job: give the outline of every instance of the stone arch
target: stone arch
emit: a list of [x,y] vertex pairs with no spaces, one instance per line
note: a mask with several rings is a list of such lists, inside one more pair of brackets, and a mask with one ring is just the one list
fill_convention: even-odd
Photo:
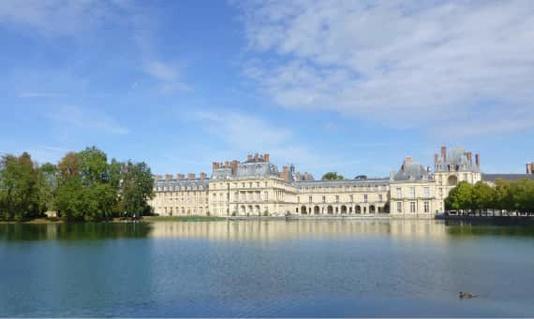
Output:
[[319,206],[314,206],[314,214],[317,215],[320,213],[320,210]]
[[341,214],[347,214],[347,207],[344,205],[342,205],[341,208]]
[[357,214],[361,214],[362,212],[361,206],[360,205],[356,205],[358,206],[355,206],[355,213]]
[[302,206],[301,209],[301,214],[306,215],[307,214],[307,210],[306,206]]
[[333,208],[330,204],[327,208],[327,214],[332,215],[333,213]]
[[450,186],[455,186],[458,182],[458,177],[455,175],[450,175],[447,180],[447,184]]
[[372,214],[376,213],[376,209],[374,205],[370,205],[369,208],[369,213]]

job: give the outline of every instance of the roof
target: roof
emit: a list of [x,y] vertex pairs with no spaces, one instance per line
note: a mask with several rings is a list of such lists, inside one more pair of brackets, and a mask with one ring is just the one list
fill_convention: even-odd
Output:
[[361,187],[370,186],[381,185],[385,185],[389,184],[389,178],[371,178],[373,179],[361,180],[333,180],[329,181],[323,180],[301,181],[297,181],[291,184],[298,188],[311,187],[330,187],[353,186],[357,186]]
[[430,179],[429,175],[429,171],[422,165],[414,161],[411,157],[407,157],[404,161],[401,167],[397,173],[393,177],[393,181],[413,181],[428,180]]

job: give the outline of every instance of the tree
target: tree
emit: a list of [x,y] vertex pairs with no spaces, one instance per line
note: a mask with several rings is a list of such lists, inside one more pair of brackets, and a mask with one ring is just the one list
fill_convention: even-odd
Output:
[[59,212],[68,220],[97,220],[108,219],[112,217],[117,201],[117,193],[118,189],[112,185],[111,177],[110,166],[107,162],[107,157],[105,153],[95,147],[90,147],[78,153],[69,153],[61,160],[58,166],[60,172],[59,177],[59,185],[57,190],[56,205]]
[[149,199],[153,198],[153,193],[154,181],[149,167],[144,162],[135,164],[129,161],[123,166],[120,193],[120,206],[123,210],[124,214],[131,217],[138,217],[146,214],[150,212],[150,207],[147,202]]
[[19,156],[7,155],[2,157],[0,165],[0,214],[3,219],[12,220],[22,220],[39,216],[42,212],[41,209],[39,193],[39,171],[37,166],[33,162],[30,155],[26,152]]
[[336,172],[327,172],[322,176],[322,180],[329,181],[342,180],[345,178],[341,175],[337,175],[339,174]]
[[473,202],[473,186],[465,181],[462,181],[454,188],[450,191],[448,196],[445,200],[445,206],[447,210],[467,210],[471,211],[474,207]]
[[490,186],[486,183],[480,181],[475,184],[472,190],[472,205],[475,210],[483,211],[481,210],[487,211],[487,209],[496,209],[496,200],[497,194],[495,189]]

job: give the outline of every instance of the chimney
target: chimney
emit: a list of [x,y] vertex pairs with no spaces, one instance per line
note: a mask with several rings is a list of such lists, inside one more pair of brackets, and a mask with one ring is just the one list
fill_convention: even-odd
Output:
[[218,162],[213,162],[212,164],[212,168],[213,170],[221,168],[220,167],[220,166]]
[[199,175],[201,181],[204,181],[206,179],[207,175],[205,172],[201,172]]
[[166,180],[168,181],[172,180],[172,177],[174,177],[170,174],[166,174],[165,177]]
[[185,179],[185,175],[183,174],[177,174],[177,179],[180,180],[181,180]]
[[280,172],[280,176],[284,181],[289,182],[290,177],[289,174],[289,167],[287,166],[283,166],[283,169],[281,173]]
[[441,157],[444,162],[446,161],[447,154],[447,150],[445,145],[441,146]]
[[231,171],[231,173],[234,177],[237,173],[238,165],[239,165],[239,161],[235,160],[233,160],[234,161],[231,161],[230,165]]
[[188,179],[190,180],[194,180],[195,178],[195,174],[194,173],[191,173],[187,174]]
[[256,163],[259,159],[259,154],[257,153],[256,152],[254,156],[254,160]]
[[478,168],[480,168],[480,154],[476,153],[478,154],[475,154],[475,163]]
[[247,157],[247,161],[252,161],[253,157],[253,155],[252,154],[248,154]]
[[531,174],[531,164],[533,163],[527,163],[526,166],[526,174]]
[[469,163],[472,164],[472,153],[470,152],[466,152],[466,156]]
[[270,155],[267,153],[265,153],[264,156],[264,160],[267,162],[271,161],[270,160]]

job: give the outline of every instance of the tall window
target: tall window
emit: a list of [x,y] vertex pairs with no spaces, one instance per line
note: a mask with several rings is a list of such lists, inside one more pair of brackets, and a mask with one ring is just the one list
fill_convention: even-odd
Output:
[[336,203],[340,202],[339,201],[339,195],[336,195]]
[[412,198],[412,199],[416,197],[416,191],[415,187],[410,187],[410,198]]
[[350,201],[353,202],[354,202],[354,197],[351,193],[350,197]]
[[364,202],[367,203],[368,201],[368,194],[364,194]]
[[300,196],[297,196],[297,202],[300,203]]
[[324,196],[322,196],[322,202],[325,203],[326,201],[326,197]]
[[309,196],[309,203],[312,203],[312,196]]
[[396,197],[398,198],[402,198],[402,189],[399,187],[397,187],[396,190]]
[[431,197],[430,196],[430,188],[428,187],[424,187],[424,194],[425,198]]
[[383,200],[383,195],[381,194],[379,194],[379,201],[382,202]]
[[429,213],[430,211],[429,203],[430,202],[426,201],[424,203],[424,211],[425,213]]
[[402,213],[402,202],[397,202],[396,205],[397,203],[396,207],[397,205],[397,213]]
[[416,211],[416,203],[414,202],[410,202],[410,211],[411,213],[415,213]]

